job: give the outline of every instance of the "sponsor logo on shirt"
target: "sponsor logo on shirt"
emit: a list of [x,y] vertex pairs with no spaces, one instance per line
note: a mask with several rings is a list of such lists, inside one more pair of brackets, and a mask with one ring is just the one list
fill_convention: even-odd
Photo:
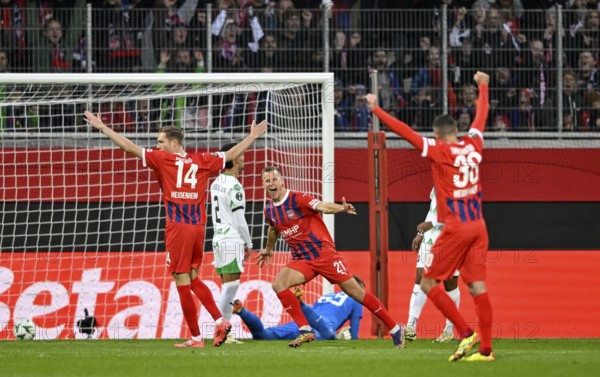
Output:
[[283,236],[286,237],[286,238],[291,236],[298,232],[299,228],[299,225],[295,225],[292,227],[282,231]]

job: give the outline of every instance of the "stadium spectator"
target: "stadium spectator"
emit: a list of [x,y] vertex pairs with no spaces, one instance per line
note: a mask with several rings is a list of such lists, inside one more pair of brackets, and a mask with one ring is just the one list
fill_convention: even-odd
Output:
[[396,70],[394,67],[388,65],[388,53],[386,49],[382,48],[376,48],[372,57],[372,64],[369,68],[369,75],[372,75],[372,69],[377,70],[378,81],[379,85],[380,102],[380,106],[390,112],[397,112],[408,106],[408,101],[404,92],[403,87]]
[[364,68],[368,65],[368,55],[364,48],[364,44],[362,40],[362,34],[358,31],[354,31],[350,33],[349,44],[347,51],[347,70],[343,73],[342,80],[350,86],[355,85],[360,85],[367,86],[369,83],[369,79]]
[[273,288],[287,313],[291,315],[299,330],[298,337],[288,345],[292,347],[298,347],[305,343],[315,340],[316,336],[303,313],[297,299],[289,289],[290,287],[310,282],[316,275],[321,275],[337,285],[348,295],[365,306],[382,321],[389,330],[395,347],[404,348],[404,329],[393,320],[381,302],[370,293],[365,291],[354,279],[343,257],[336,251],[331,237],[320,215],[341,213],[356,214],[356,209],[342,198],[342,204],[322,202],[306,194],[285,189],[281,172],[275,166],[266,166],[261,173],[263,186],[270,199],[265,206],[264,214],[269,225],[266,247],[258,256],[259,267],[269,264],[278,238],[281,234],[291,249],[292,259],[278,274],[273,283]]
[[597,52],[593,52],[590,50],[584,50],[579,53],[578,66],[578,87],[582,90],[596,90],[600,89],[600,74],[597,68],[596,56]]
[[493,88],[490,92],[490,106],[492,126],[491,131],[507,130],[511,130],[511,121],[513,109],[517,108],[519,104],[519,91],[517,90],[516,79],[513,77],[511,68],[505,67],[497,67],[492,78]]
[[[208,127],[208,119],[207,100],[206,96],[196,95],[191,95],[187,96],[174,96],[163,99],[161,103],[160,117],[162,124],[173,124],[187,131],[206,131]],[[179,50],[174,53],[175,57],[171,65],[171,53],[163,50],[160,55],[160,61],[156,71],[158,73],[172,72],[185,73],[202,73],[206,71],[203,55],[201,51],[197,50],[193,52],[188,49],[183,50]],[[200,87],[199,83],[191,86],[196,89]],[[162,86],[159,90],[161,92],[165,90]]]
[[371,129],[372,120],[370,111],[367,105],[365,96],[367,92],[366,88],[362,85],[355,85],[354,104],[354,108],[351,115],[352,129],[355,131],[365,132]]
[[582,123],[582,111],[585,107],[583,94],[578,90],[576,74],[572,71],[565,71],[563,74],[563,90],[562,94],[563,108],[563,130],[572,131],[579,131],[586,125]]
[[6,73],[10,72],[9,57],[9,55],[7,51],[2,49],[1,51],[0,49],[0,73]]
[[519,44],[513,38],[511,32],[503,27],[501,15],[498,10],[491,8],[486,12],[486,25],[476,24],[473,39],[473,47],[475,58],[475,63],[481,68],[490,68],[495,67],[499,64],[505,66],[514,66],[517,60]]
[[[434,180],[434,184],[438,206],[438,221],[445,224],[442,233],[431,248],[432,258],[425,263],[427,267],[421,281],[421,288],[444,315],[455,325],[461,340],[458,346],[448,360],[455,361],[462,359],[469,361],[494,361],[492,349],[492,308],[486,289],[486,255],[489,243],[485,222],[481,213],[481,191],[478,174],[465,174],[465,168],[471,172],[479,166],[483,144],[482,138],[488,111],[488,90],[489,76],[482,72],[477,72],[473,79],[478,85],[479,93],[477,113],[468,135],[458,139],[455,120],[447,115],[437,116],[433,123],[435,138],[426,138],[413,131],[408,125],[394,118],[378,106],[376,96],[371,94],[367,95],[369,106],[377,116],[394,131],[410,143],[432,162],[432,171],[439,173]],[[475,303],[480,333],[476,333],[465,321],[454,304],[439,283],[451,277],[457,269],[468,286]],[[479,351],[472,354],[466,354],[480,342]]]
[[440,101],[438,102],[434,89],[429,86],[419,87],[417,94],[412,96],[411,99],[414,104],[411,108],[409,125],[414,129],[419,130],[427,129],[433,120],[435,113],[442,109]]
[[[435,107],[443,103],[444,99],[441,64],[440,50],[437,46],[431,46],[428,50],[426,66],[421,67],[413,79],[411,86],[411,96],[422,96],[417,101],[422,103],[424,93],[419,89],[426,88],[430,88],[424,92],[427,98],[427,92],[431,91],[431,98],[429,107]],[[450,109],[455,109],[457,104],[456,95],[449,80],[448,83],[447,96]]]
[[140,25],[134,25],[133,21],[138,19],[132,16],[136,9],[130,8],[124,8],[122,5],[122,0],[106,0],[106,2],[93,8],[93,19],[95,22],[95,27],[92,34],[92,40],[97,68],[98,72],[131,72],[140,69],[140,57],[141,55],[139,43],[135,28]]
[[36,72],[65,73],[71,71],[71,65],[70,61],[72,56],[67,53],[63,40],[63,30],[59,21],[55,19],[51,19],[46,22],[46,27],[44,31],[44,37],[41,46],[34,51],[34,65]]
[[279,71],[283,68],[281,52],[278,48],[277,44],[277,40],[274,34],[268,32],[261,40],[261,47],[257,53],[251,53],[249,59],[250,59],[251,67],[255,70],[261,71],[265,68],[270,67],[270,72],[274,72]]
[[240,72],[245,71],[247,67],[244,54],[242,54],[243,48],[238,41],[238,29],[233,19],[227,19],[224,24],[221,30],[219,40],[217,44],[217,49],[218,53],[214,59],[214,67],[216,71],[235,72]]
[[334,116],[335,130],[343,132],[352,131],[350,120],[350,111],[349,98],[343,84],[340,79],[336,79],[334,83]]
[[25,0],[0,0],[0,13],[2,17],[0,24],[0,48],[5,49],[10,52],[9,61],[12,63],[12,72],[26,72],[32,69],[30,59],[27,35],[27,13],[25,8],[26,4]]
[[184,132],[176,127],[166,127],[160,129],[156,150],[140,147],[107,126],[91,112],[85,111],[85,121],[104,134],[120,148],[142,160],[144,166],[148,166],[156,172],[159,185],[162,189],[167,218],[165,229],[166,261],[167,271],[172,274],[176,284],[184,317],[192,335],[190,339],[183,343],[174,345],[180,348],[204,348],[204,344],[198,323],[198,313],[192,292],[198,297],[215,321],[215,332],[213,346],[217,347],[224,343],[231,328],[231,324],[223,318],[213,298],[210,290],[198,276],[198,270],[202,262],[203,244],[206,218],[205,207],[205,193],[209,175],[219,172],[225,164],[241,154],[258,138],[266,131],[267,122],[263,121],[257,126],[253,122],[249,136],[227,152],[192,154],[186,153],[183,147]]
[[[322,295],[311,307],[302,301],[303,289],[298,287],[294,289],[294,293],[300,302],[302,312],[313,329],[318,340],[351,339],[358,339],[358,334],[360,327],[360,322],[363,316],[363,306],[343,292],[331,293]],[[251,332],[253,340],[295,340],[299,334],[299,329],[294,321],[280,325],[266,328],[256,315],[245,308],[240,300],[234,300],[233,305],[233,313],[238,315]],[[341,327],[348,321],[350,322],[349,329],[349,334],[343,334],[344,329]],[[353,276],[357,283],[364,289],[364,284],[360,278]],[[340,330],[340,334],[336,334],[336,330]]]

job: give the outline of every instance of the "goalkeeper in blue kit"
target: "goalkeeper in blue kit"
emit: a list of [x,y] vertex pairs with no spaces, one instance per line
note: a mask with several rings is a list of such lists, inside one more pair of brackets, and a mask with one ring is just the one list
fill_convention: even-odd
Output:
[[[311,306],[301,302],[301,309],[316,334],[318,340],[336,340],[336,331],[341,328],[348,320],[350,324],[350,339],[357,339],[362,315],[363,306],[343,292],[327,294],[321,297]],[[299,329],[295,322],[291,322],[281,325],[267,328],[256,315],[244,308],[240,300],[234,300],[233,313],[239,315],[251,332],[253,339],[260,340],[293,340],[299,335]],[[361,279],[355,276],[355,280],[363,287],[365,286]],[[296,295],[301,296],[301,290],[296,289]]]

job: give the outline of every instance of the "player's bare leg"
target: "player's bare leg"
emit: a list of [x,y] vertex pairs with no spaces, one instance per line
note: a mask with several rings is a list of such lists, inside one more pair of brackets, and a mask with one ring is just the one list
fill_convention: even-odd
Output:
[[393,341],[395,347],[400,348],[404,348],[405,344],[404,333],[404,329],[393,320],[386,309],[380,301],[380,300],[362,288],[353,277],[337,285],[349,296],[367,308],[381,320],[390,331]]
[[285,267],[279,273],[272,285],[273,288],[281,302],[285,311],[293,318],[299,329],[299,336],[292,342],[288,345],[294,348],[315,340],[316,336],[309,324],[301,309],[300,303],[294,294],[289,288],[305,283],[305,277],[301,272]]

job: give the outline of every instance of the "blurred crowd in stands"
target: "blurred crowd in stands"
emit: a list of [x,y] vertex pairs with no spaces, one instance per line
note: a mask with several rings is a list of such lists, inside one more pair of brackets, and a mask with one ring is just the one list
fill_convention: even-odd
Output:
[[[557,131],[560,119],[561,131],[600,131],[600,74],[598,68],[600,49],[600,0],[333,0],[328,34],[324,39],[323,18],[329,13],[319,0],[0,0],[0,72],[46,72],[51,73],[120,72],[321,72],[327,69],[335,74],[335,116],[336,132],[368,131],[372,122],[363,95],[370,90],[372,71],[377,70],[381,106],[417,130],[429,130],[432,119],[443,111],[445,100],[449,112],[458,121],[460,131],[467,129],[474,116],[477,94],[472,78],[475,71],[482,70],[491,73],[489,129],[497,131]],[[106,103],[98,109],[117,130],[132,132],[153,132],[166,122],[176,123],[187,129],[198,129],[206,125],[199,112],[207,110],[202,99],[183,99],[184,103],[173,100],[159,102],[147,100],[135,101],[134,110],[129,103]],[[0,107],[0,126],[4,129],[74,130],[77,108],[62,104],[59,109],[50,106]],[[86,3],[92,3],[91,35],[87,31]],[[248,102],[233,96],[226,105],[235,109],[235,103]],[[7,97],[6,88],[0,87],[0,104]],[[91,37],[92,57],[88,56],[87,40]],[[190,107],[195,114],[184,117]]]

